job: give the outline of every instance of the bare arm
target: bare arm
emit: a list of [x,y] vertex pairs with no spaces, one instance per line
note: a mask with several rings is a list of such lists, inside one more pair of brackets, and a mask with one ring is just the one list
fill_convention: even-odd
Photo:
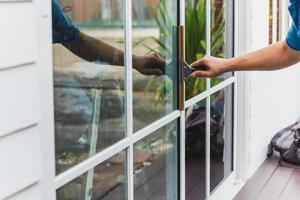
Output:
[[80,33],[79,38],[69,43],[66,43],[63,45],[76,55],[80,57],[85,60],[90,61],[90,62],[99,60],[107,62],[114,65],[124,65],[123,52],[120,50],[103,42],[85,34],[81,32]]
[[216,58],[214,57],[205,57],[193,63],[192,62],[192,66],[205,66],[209,69],[206,71],[198,71],[193,73],[193,76],[214,77],[226,72],[235,71],[262,71],[277,70],[282,69],[297,63],[300,61],[300,52],[294,50],[288,47],[285,42],[279,42],[274,44],[267,47],[239,57],[227,59]]
[[[93,61],[104,61],[114,65],[124,66],[124,53],[123,51],[112,46],[102,41],[92,37],[80,32],[79,38],[69,43],[62,44],[67,48],[76,55],[80,57],[85,60],[92,62]],[[146,75],[162,75],[164,72],[165,62],[157,57],[155,56],[133,56],[133,65],[135,69]]]

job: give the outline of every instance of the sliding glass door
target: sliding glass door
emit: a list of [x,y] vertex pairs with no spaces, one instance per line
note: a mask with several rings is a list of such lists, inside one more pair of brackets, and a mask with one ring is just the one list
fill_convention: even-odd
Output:
[[[233,73],[227,73],[215,78],[208,79],[188,77],[185,81],[185,93],[186,97],[185,108],[185,133],[186,191],[186,200],[209,199],[211,195],[233,171],[233,102],[234,81]],[[189,63],[201,58],[205,55],[209,55],[223,58],[233,56],[233,0],[186,0],[185,17],[185,22],[186,62]]]
[[178,3],[172,0],[89,0],[66,0],[58,1],[54,0],[53,15],[53,22],[58,24],[53,26],[53,32],[62,36],[62,41],[53,40],[54,70],[55,135],[56,157],[56,187],[58,200],[87,200],[156,199],[178,199],[179,192],[178,167],[178,136],[179,132],[178,121],[180,114],[177,103],[178,62],[177,53]]
[[[55,113],[55,156],[56,176],[55,180],[56,198],[60,200],[141,200],[152,199],[156,200],[197,199],[207,198],[233,171],[233,91],[234,77],[231,73],[212,79],[184,77],[183,62],[189,63],[206,55],[224,57],[233,56],[232,44],[233,40],[232,18],[233,8],[232,0],[70,0],[52,0],[54,105]],[[185,30],[185,46],[179,29]],[[186,55],[182,57],[182,51],[185,47]]]

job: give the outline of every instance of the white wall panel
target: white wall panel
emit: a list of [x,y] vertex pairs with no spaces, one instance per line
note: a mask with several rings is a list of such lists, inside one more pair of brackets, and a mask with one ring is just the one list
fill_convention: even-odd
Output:
[[34,124],[38,122],[39,116],[39,106],[37,88],[38,86],[36,70],[34,65],[29,65],[18,68],[14,68],[10,70],[4,70],[0,71],[0,119],[1,123],[0,130],[0,137],[18,130],[18,129],[26,127]]
[[41,177],[41,164],[40,145],[38,129],[35,127],[33,127],[0,139],[0,158],[1,162],[0,169],[0,200],[22,190],[27,187],[33,184],[38,182]]
[[30,187],[23,191],[21,191],[21,192],[14,195],[6,199],[9,200],[42,200],[41,197],[41,193],[39,185],[34,185]]
[[54,141],[52,79],[52,55],[51,14],[51,0],[0,0],[0,94],[0,200],[55,200],[55,193],[53,183],[55,174],[54,151]]
[[281,71],[275,76],[274,76],[266,83],[249,94],[250,104],[250,114],[249,118],[250,134],[250,146],[249,175],[252,175],[261,162],[266,158],[266,154],[267,146],[273,136],[280,130],[294,122],[300,115],[300,81],[299,77],[294,75],[300,74],[300,65],[298,65],[293,68]]
[[1,3],[0,10],[0,25],[1,29],[0,36],[0,54],[1,58],[0,63],[0,69],[10,67],[17,66],[21,65],[25,63],[30,63],[36,61],[37,57],[37,51],[36,30],[34,14],[34,8],[32,3],[28,2],[24,2],[22,3]]

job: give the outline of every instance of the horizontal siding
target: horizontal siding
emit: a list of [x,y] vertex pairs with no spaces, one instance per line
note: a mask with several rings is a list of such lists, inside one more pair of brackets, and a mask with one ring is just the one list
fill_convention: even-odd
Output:
[[1,96],[0,101],[0,119],[1,123],[0,132],[0,137],[14,132],[25,127],[33,125],[37,123],[39,119],[39,108],[38,95],[37,76],[36,72],[35,65],[28,65],[19,68],[15,68],[8,70],[0,71],[0,92]]
[[21,3],[0,3],[0,25],[1,29],[0,46],[0,52],[1,58],[0,65],[0,69],[3,68],[11,67],[23,65],[25,63],[31,63],[37,60],[37,51],[36,30],[34,4],[30,2],[25,2]]
[[[0,0],[0,25],[1,29],[0,36],[0,53],[1,57],[0,62],[0,119],[1,123],[0,130],[0,200],[41,200],[41,183],[43,179],[43,165],[41,153],[42,152],[40,128],[41,116],[39,87],[38,68],[44,62],[39,62],[38,39],[38,15],[38,6],[37,1],[29,0]],[[50,2],[46,5],[49,7]]]
[[0,169],[0,199],[2,199],[24,189],[25,188],[39,181],[41,177],[41,157],[39,135],[37,127],[32,127],[11,135],[7,137],[0,139],[0,160],[5,162],[1,162]]

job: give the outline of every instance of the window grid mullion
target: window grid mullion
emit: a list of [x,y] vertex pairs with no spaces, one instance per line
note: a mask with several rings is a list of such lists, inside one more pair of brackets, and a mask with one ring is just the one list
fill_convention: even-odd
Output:
[[[186,122],[185,115],[185,111],[181,111],[179,121],[179,135],[178,139],[180,140],[179,147],[179,158],[180,156],[179,163],[180,172],[179,179],[180,182],[179,187],[180,194],[179,199],[181,200],[185,200],[186,194],[186,177],[185,158],[185,133],[185,128]],[[179,5],[179,25],[183,25],[185,28],[185,5],[186,1],[184,0],[179,0],[178,7]],[[186,101],[183,103],[186,104]],[[185,47],[186,46],[182,47],[185,48]]]
[[[73,167],[58,175],[54,180],[55,184],[55,189],[58,189],[71,181],[85,173],[92,168],[93,168],[120,152],[127,150],[127,159],[133,160],[133,153],[130,154],[131,148],[135,143],[143,139],[158,129],[179,118],[180,116],[180,111],[175,111],[148,126],[134,134],[130,137],[125,138],[113,145],[107,148],[93,156],[85,160]],[[128,162],[126,166],[130,167]],[[133,165],[131,166],[132,170],[133,170]],[[151,133],[150,130],[154,130]],[[128,157],[132,155],[132,158]]]
[[54,181],[55,189],[59,189],[60,188],[71,181],[85,173],[92,168],[93,168],[120,152],[129,147],[130,142],[129,138],[126,138],[107,148],[101,152],[83,161],[69,169],[62,173],[56,176]]
[[126,119],[126,135],[129,139],[130,143],[127,149],[127,162],[126,166],[127,188],[127,200],[134,200],[133,166],[133,144],[132,140],[133,132],[133,106],[132,75],[133,72],[132,67],[132,0],[123,0],[123,3],[125,3],[124,17],[125,21],[125,52],[124,56],[125,62],[125,90],[126,98],[125,102],[126,112],[125,111]]
[[208,96],[213,94],[221,90],[234,83],[235,81],[235,77],[233,76],[212,87],[208,90],[205,91],[190,99],[185,102],[185,109],[186,109],[203,100],[208,97]]
[[[210,200],[210,96],[207,96],[206,101],[206,123],[205,146],[205,171],[206,169],[205,178],[205,182],[206,200]],[[206,55],[210,56],[211,54],[211,4],[211,0],[206,0]],[[206,80],[206,90],[209,91],[211,86],[211,82],[209,77]]]

